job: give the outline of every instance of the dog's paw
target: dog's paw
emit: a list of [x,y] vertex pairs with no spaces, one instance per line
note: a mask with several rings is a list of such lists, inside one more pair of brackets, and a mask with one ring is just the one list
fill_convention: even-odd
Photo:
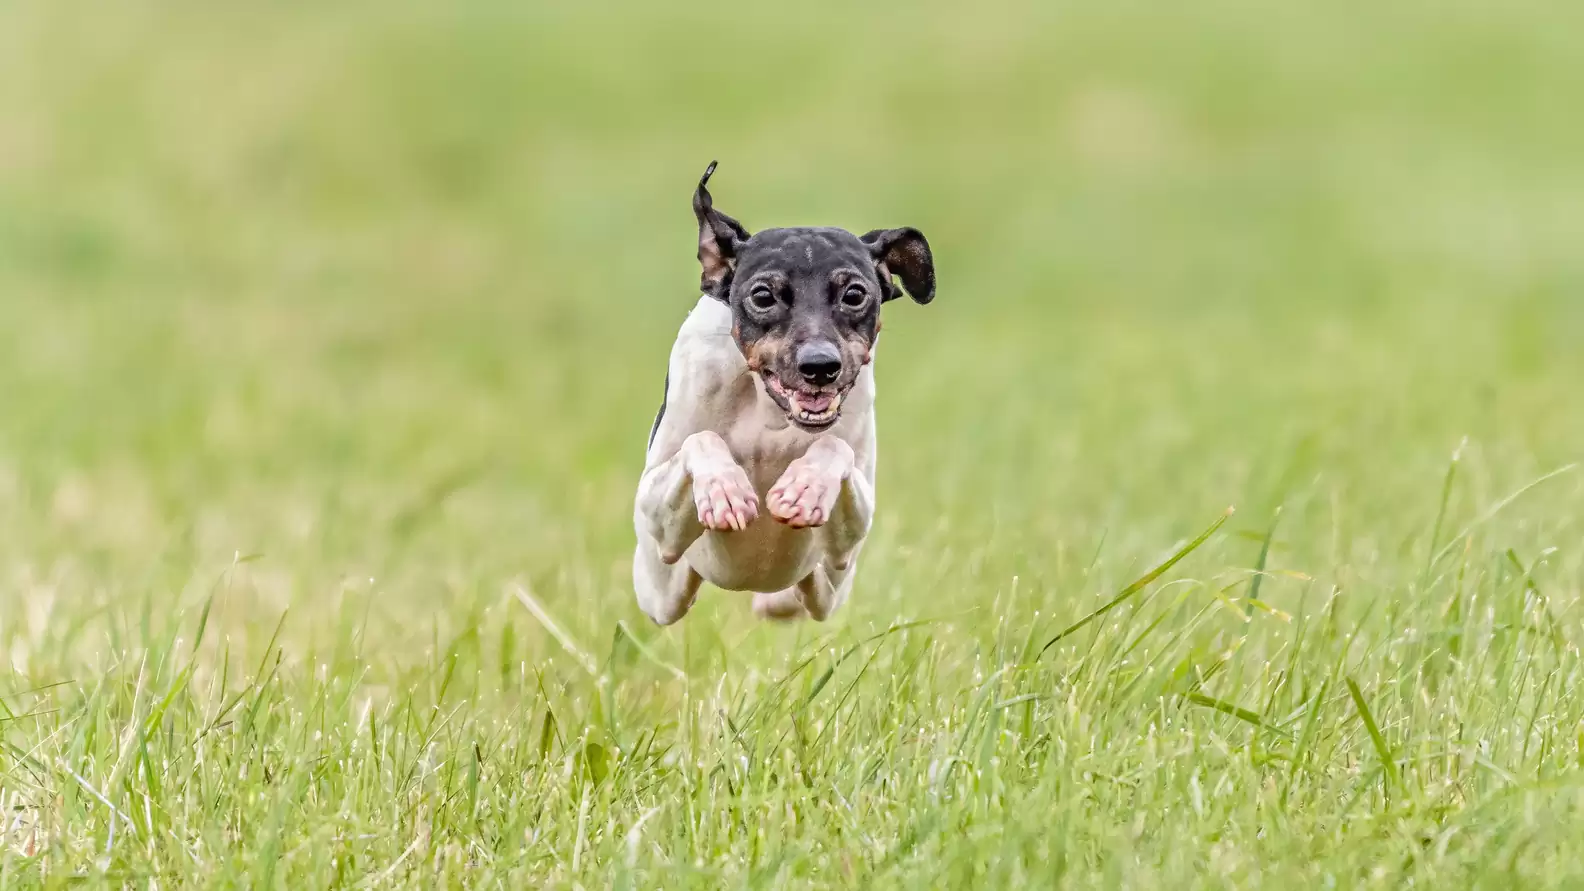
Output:
[[732,461],[723,461],[693,473],[692,485],[699,521],[706,529],[717,531],[742,531],[758,517],[758,498],[744,470]]
[[772,518],[794,528],[819,527],[828,520],[841,489],[844,473],[841,464],[806,456],[792,462],[767,495],[767,505]]

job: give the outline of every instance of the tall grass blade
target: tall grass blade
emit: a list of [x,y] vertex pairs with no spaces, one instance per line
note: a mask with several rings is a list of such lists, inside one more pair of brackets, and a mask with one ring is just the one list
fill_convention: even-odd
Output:
[[1420,585],[1422,590],[1437,559],[1437,551],[1441,544],[1440,539],[1456,476],[1463,451],[1467,444],[1467,437],[1464,437],[1453,452],[1444,478],[1440,501],[1430,540],[1426,563],[1421,574]]
[[1355,680],[1348,676],[1345,681],[1358,713],[1365,726],[1380,759],[1382,769],[1392,788],[1401,791],[1401,781],[1392,755],[1382,735],[1378,725]]
[[1166,560],[1126,587],[1108,602],[1058,633],[1041,648],[1039,656],[1060,641],[1121,604],[1137,594],[1206,542],[1235,513],[1235,508],[1229,507],[1222,515],[1196,538],[1181,548]]
[[1249,585],[1248,601],[1245,605],[1245,616],[1252,616],[1255,602],[1258,598],[1260,588],[1264,578],[1273,537],[1282,513],[1282,508],[1279,504],[1274,510],[1271,521],[1264,538]]
[[598,676],[599,672],[597,663],[591,655],[574,640],[529,592],[521,582],[512,584],[511,589],[513,594],[557,641],[591,676]]
[[1567,474],[1578,468],[1578,463],[1570,463],[1545,474],[1516,490],[1498,502],[1452,537],[1440,550],[1435,552],[1431,565],[1437,563],[1449,553],[1456,544],[1528,492],[1550,480]]

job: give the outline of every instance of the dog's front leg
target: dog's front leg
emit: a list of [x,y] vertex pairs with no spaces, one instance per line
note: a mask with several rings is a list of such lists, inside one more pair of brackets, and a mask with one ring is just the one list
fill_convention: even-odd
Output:
[[680,619],[689,609],[703,579],[686,564],[678,565],[686,551],[708,529],[731,531],[743,529],[757,517],[758,501],[747,475],[734,460],[724,441],[715,432],[701,431],[687,437],[675,455],[649,469],[641,479],[636,503],[641,533],[648,535],[639,541],[634,564],[634,583],[640,607],[659,624],[668,625]]
[[687,436],[675,455],[648,470],[641,479],[637,499],[638,507],[665,563],[674,564],[706,529],[721,531],[740,531],[758,517],[758,498],[745,472],[736,462],[723,439],[713,431],[700,431]]
[[767,495],[767,507],[774,519],[795,528],[818,527],[821,563],[810,576],[795,587],[810,617],[823,621],[839,605],[850,585],[850,569],[872,524],[874,499],[872,483],[858,466],[852,447],[838,437],[820,436],[802,457],[792,462]]

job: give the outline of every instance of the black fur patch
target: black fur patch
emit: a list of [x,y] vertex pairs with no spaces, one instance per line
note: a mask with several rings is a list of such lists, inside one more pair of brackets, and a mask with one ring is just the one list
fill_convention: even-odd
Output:
[[669,391],[669,372],[667,372],[661,404],[656,414],[651,430],[648,441],[648,446],[652,447],[653,442],[665,413]]
[[[849,231],[835,228],[798,227],[762,230],[740,247],[729,296],[736,336],[745,355],[766,352],[760,348],[780,345],[759,356],[764,368],[786,374],[788,384],[796,379],[790,366],[801,346],[813,342],[832,344],[861,343],[858,353],[866,352],[877,336],[881,301],[885,295],[879,269],[867,245]],[[846,302],[849,292],[863,298],[856,307]],[[851,376],[858,374],[856,365],[848,371]]]

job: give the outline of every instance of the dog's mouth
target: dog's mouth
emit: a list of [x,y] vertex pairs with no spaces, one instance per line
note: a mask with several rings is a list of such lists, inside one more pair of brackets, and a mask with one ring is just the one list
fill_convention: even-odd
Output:
[[765,382],[767,391],[793,424],[812,432],[827,429],[838,420],[846,390],[808,389],[801,387],[787,387],[773,375],[766,374],[761,376]]

